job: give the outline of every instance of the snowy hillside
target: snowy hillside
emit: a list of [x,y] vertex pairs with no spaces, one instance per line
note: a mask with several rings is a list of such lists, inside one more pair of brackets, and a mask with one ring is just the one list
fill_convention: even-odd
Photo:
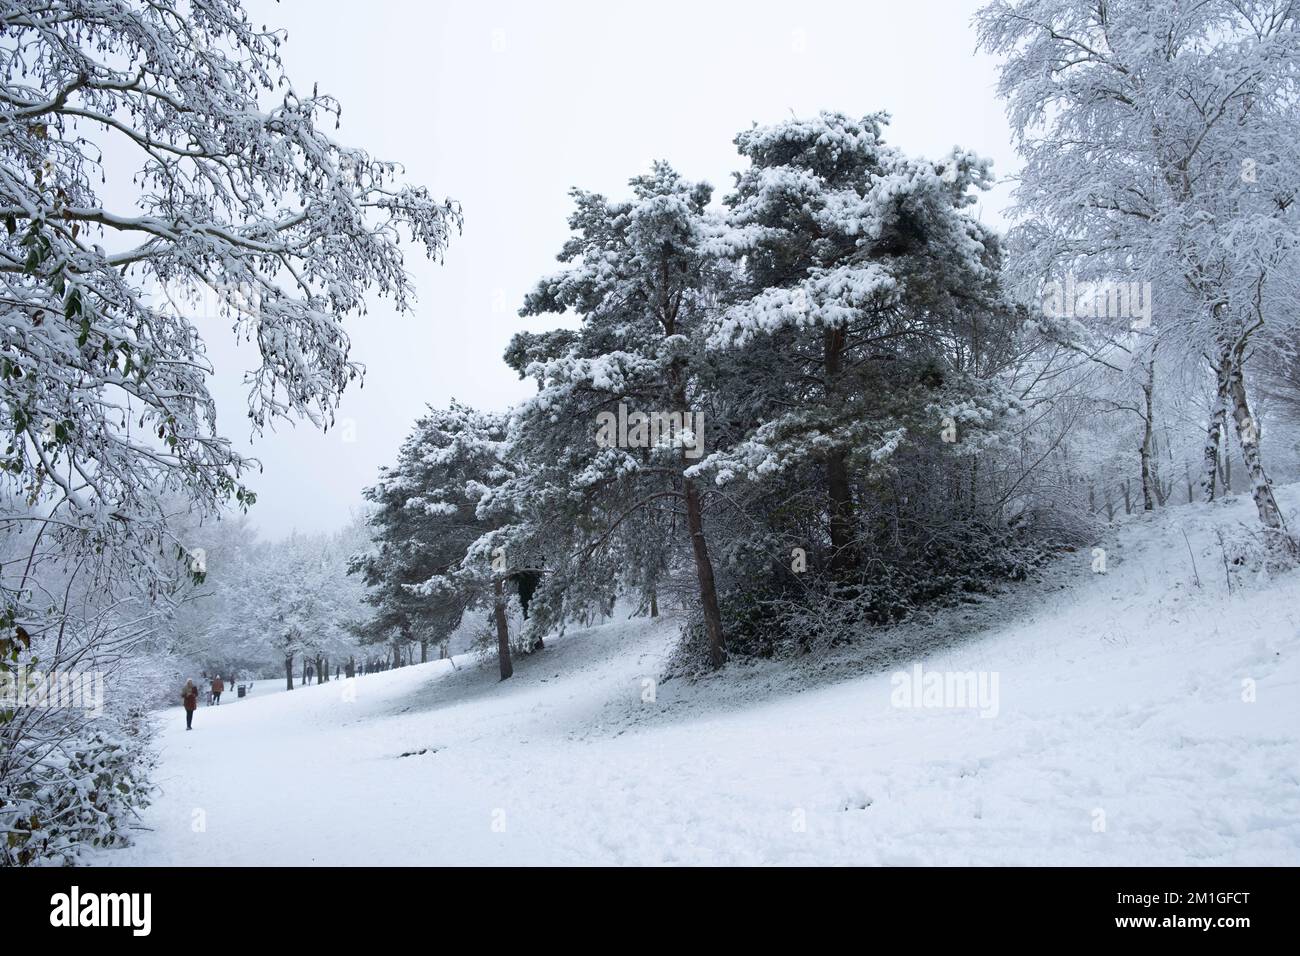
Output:
[[[131,848],[99,852],[93,862],[132,864],[521,864],[564,863],[1151,864],[1300,864],[1300,573],[1229,584],[1214,527],[1239,528],[1253,519],[1251,501],[1239,499],[1175,508],[1122,523],[1106,547],[1107,572],[1093,574],[1091,553],[1066,554],[1046,577],[983,607],[861,641],[850,652],[800,668],[739,664],[701,682],[652,684],[675,637],[675,621],[621,620],[547,641],[546,650],[518,661],[513,679],[499,684],[494,663],[444,661],[283,693],[264,683],[247,699],[200,710],[188,734],[179,707],[161,714],[159,794]],[[916,663],[926,672],[977,672],[997,694],[975,707],[899,707],[899,672],[913,675]],[[1300,505],[1300,488],[1278,495],[1288,513]]]

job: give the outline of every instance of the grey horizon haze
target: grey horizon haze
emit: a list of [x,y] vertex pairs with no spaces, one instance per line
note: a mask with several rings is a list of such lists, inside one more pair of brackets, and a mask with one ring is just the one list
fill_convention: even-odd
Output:
[[[349,387],[332,429],[323,434],[306,421],[269,432],[249,444],[242,372],[252,364],[251,345],[237,346],[226,326],[204,327],[222,433],[265,467],[246,477],[259,499],[249,516],[262,538],[338,530],[362,504],[361,489],[375,481],[426,404],[444,405],[451,399],[500,412],[532,391],[500,358],[515,331],[553,327],[559,320],[516,316],[525,293],[539,278],[557,270],[575,186],[621,197],[629,179],[663,158],[685,176],[712,183],[716,203],[726,194],[741,163],[731,139],[744,128],[827,109],[857,116],[884,110],[893,115],[885,137],[909,154],[936,158],[957,145],[992,159],[999,180],[1017,168],[990,57],[975,53],[974,0],[838,3],[731,2],[630,4],[577,2],[415,2],[384,0],[366,3],[245,0],[254,23],[287,30],[284,66],[295,87],[330,93],[343,105],[338,140],[405,165],[405,179],[460,202],[466,220],[441,266],[407,246],[419,297],[414,313],[399,317],[388,300],[372,300],[369,314],[345,322],[356,358],[368,367],[363,388]],[[1010,189],[1003,182],[980,198],[978,217],[1000,228]]]

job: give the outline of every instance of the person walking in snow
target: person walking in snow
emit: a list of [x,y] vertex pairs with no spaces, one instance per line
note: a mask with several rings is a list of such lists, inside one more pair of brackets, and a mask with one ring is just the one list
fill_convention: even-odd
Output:
[[309,664],[306,669],[306,679],[305,683],[309,685],[311,684],[314,676],[314,668]]
[[211,686],[213,703],[219,705],[220,701],[220,696],[224,689],[224,683],[219,673],[213,681]]
[[192,720],[194,711],[197,707],[199,692],[192,679],[188,679],[182,691],[182,700],[186,713],[186,727],[187,731],[192,729]]

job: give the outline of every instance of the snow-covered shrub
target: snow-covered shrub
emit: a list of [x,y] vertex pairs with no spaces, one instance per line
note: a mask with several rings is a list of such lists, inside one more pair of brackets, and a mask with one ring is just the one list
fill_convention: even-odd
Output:
[[1215,528],[1225,575],[1230,589],[1249,585],[1253,582],[1266,580],[1271,576],[1291,570],[1300,562],[1300,541],[1293,535],[1262,527],[1249,527],[1239,525],[1226,528]]
[[[1045,542],[1019,540],[1011,532],[993,533],[987,528],[977,528],[942,543],[865,558],[860,573],[852,576],[806,573],[796,579],[784,568],[771,569],[765,574],[753,572],[729,581],[721,599],[724,617],[728,624],[728,644],[731,657],[776,657],[809,653],[869,638],[871,631],[907,620],[920,610],[950,605],[997,593],[1009,583],[1027,579],[1052,551]],[[696,638],[693,620],[687,626],[682,646],[689,650]]]
[[154,757],[148,745],[145,721],[136,713],[121,721],[107,715],[91,720],[70,717],[61,732],[68,734],[51,747],[44,737],[24,737],[4,757],[6,764],[25,768],[22,774],[0,774],[0,865],[69,865],[76,862],[80,853],[91,847],[112,846],[128,842],[127,831],[137,811],[148,804],[151,790],[148,780]]

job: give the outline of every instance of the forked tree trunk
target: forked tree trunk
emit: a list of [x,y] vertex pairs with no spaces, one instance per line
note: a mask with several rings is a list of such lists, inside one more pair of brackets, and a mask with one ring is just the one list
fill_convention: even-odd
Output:
[[493,580],[494,602],[493,613],[497,632],[500,680],[511,678],[513,672],[509,644],[508,623],[506,613],[506,602],[502,578],[498,576]]

